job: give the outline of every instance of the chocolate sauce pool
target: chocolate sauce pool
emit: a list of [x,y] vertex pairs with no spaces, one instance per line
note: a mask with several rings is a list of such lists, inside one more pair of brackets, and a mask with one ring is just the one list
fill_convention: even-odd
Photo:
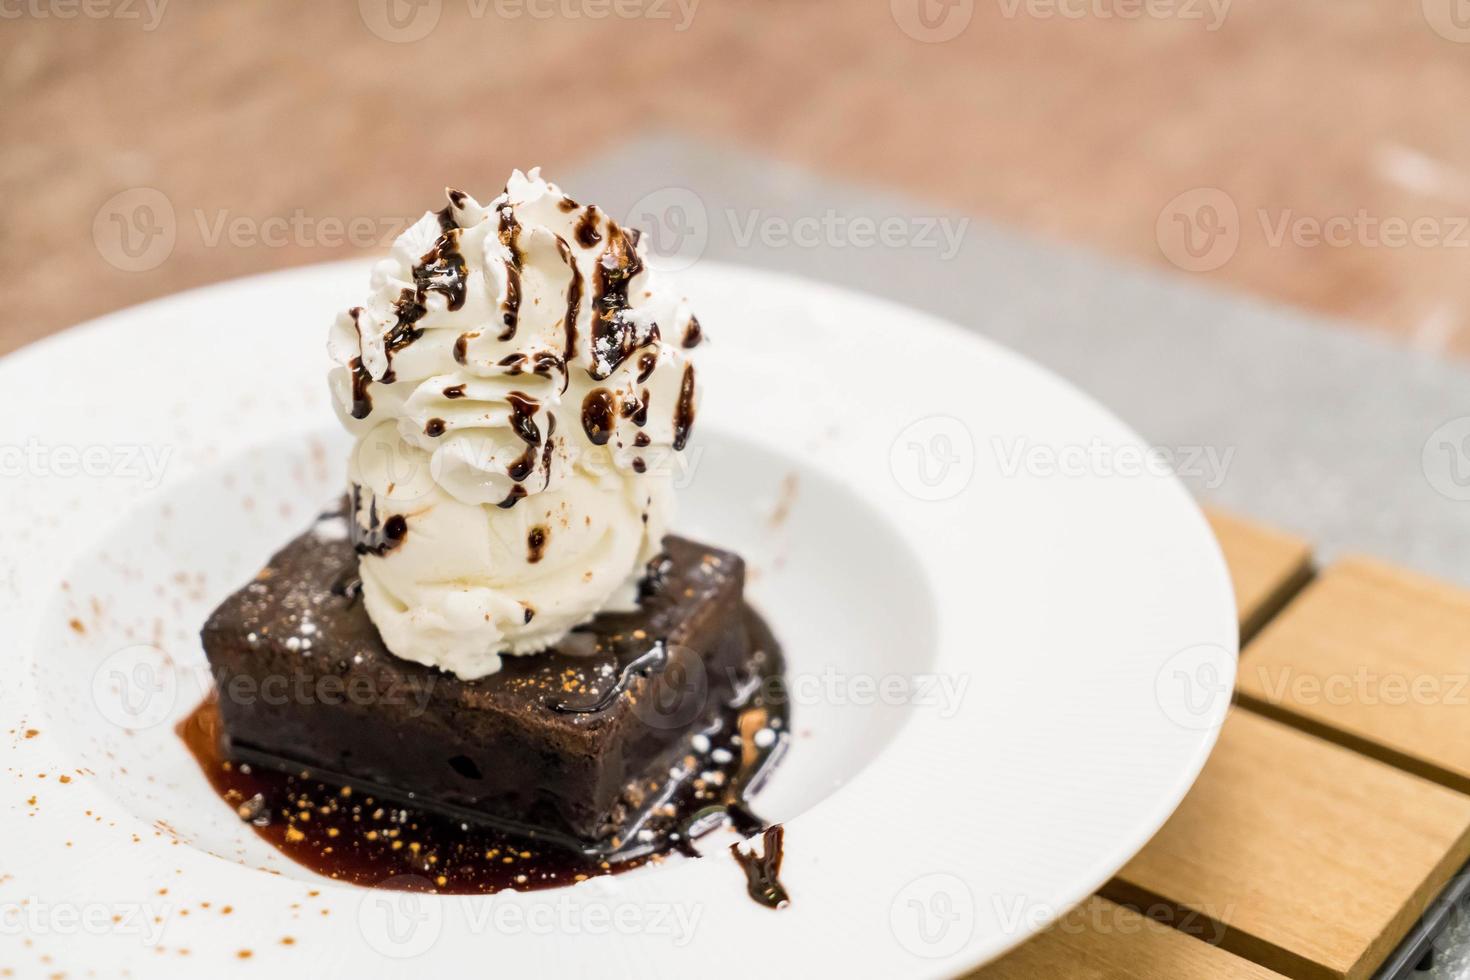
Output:
[[[729,706],[718,724],[694,740],[679,766],[685,777],[672,783],[665,805],[651,813],[626,847],[607,856],[585,852],[367,793],[359,788],[319,780],[309,771],[288,773],[227,758],[213,695],[176,727],[217,794],[266,841],[291,860],[326,877],[363,886],[453,894],[483,894],[551,888],[663,861],[671,851],[698,857],[691,840],[727,823],[746,837],[764,831],[762,854],[730,849],[746,873],[752,898],[774,908],[787,902],[778,878],[783,834],[754,815],[746,803],[781,757],[790,734],[785,699],[779,680],[782,663],[777,643],[762,620],[751,610],[747,619],[753,648],[768,651],[766,684],[755,684],[743,703]],[[651,669],[661,662],[657,642],[636,669]],[[558,705],[547,710],[595,711],[612,704]],[[764,729],[776,737],[757,738]]]

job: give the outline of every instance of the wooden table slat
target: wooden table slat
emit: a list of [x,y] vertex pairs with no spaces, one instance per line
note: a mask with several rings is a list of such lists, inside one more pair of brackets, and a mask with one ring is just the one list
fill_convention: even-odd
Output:
[[1250,707],[1470,794],[1470,592],[1367,559],[1349,559],[1332,566],[1260,634],[1243,655],[1237,685],[1240,700]]
[[1470,798],[1246,710],[1235,709],[1224,724],[1218,746],[1185,802],[1148,846],[1102,891],[1107,898],[1140,906],[1165,905],[1189,912],[1195,922],[1222,926],[1222,947],[1286,975],[1307,978],[1365,978],[1385,957],[1470,854]]

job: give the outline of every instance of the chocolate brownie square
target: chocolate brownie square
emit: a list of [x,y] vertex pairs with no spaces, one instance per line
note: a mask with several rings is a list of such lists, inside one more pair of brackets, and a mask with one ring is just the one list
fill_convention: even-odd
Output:
[[203,629],[203,642],[216,682],[227,756],[238,760],[296,771],[527,835],[561,841],[589,853],[615,852],[671,791],[670,772],[698,733],[717,726],[758,682],[743,597],[744,564],[738,556],[674,536],[665,540],[665,553],[651,565],[636,612],[602,614],[545,653],[505,658],[500,672],[472,681],[396,657],[387,650],[356,593],[357,558],[338,516],[325,514],[318,524],[275,555],[257,577],[218,607]]

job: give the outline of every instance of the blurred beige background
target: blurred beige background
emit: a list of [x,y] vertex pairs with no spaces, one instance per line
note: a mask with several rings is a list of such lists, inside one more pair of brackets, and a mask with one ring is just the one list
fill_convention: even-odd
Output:
[[[2,353],[96,314],[216,279],[357,254],[401,220],[435,205],[446,182],[493,194],[510,167],[541,163],[552,177],[626,138],[667,129],[753,149],[822,172],[890,187],[1040,235],[1171,269],[1202,282],[1348,318],[1424,349],[1470,353],[1470,127],[1470,0],[661,0],[250,0],[3,0],[0,4],[0,160]],[[149,250],[164,210],[172,210],[172,246]]]

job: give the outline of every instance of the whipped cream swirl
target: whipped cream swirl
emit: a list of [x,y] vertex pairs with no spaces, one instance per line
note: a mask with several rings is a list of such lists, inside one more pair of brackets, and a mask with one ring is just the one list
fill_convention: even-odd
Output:
[[658,553],[672,509],[672,454],[685,447],[697,408],[695,373],[686,351],[700,343],[702,332],[683,297],[660,287],[646,268],[637,230],[622,228],[595,206],[580,206],[534,171],[513,173],[502,194],[485,206],[461,191],[447,190],[448,204],[411,226],[373,270],[368,301],[339,316],[330,333],[331,386],[339,416],[358,441],[349,470],[364,600],[390,651],[473,679],[498,670],[500,655],[543,650],[603,609],[628,607],[647,562]]

